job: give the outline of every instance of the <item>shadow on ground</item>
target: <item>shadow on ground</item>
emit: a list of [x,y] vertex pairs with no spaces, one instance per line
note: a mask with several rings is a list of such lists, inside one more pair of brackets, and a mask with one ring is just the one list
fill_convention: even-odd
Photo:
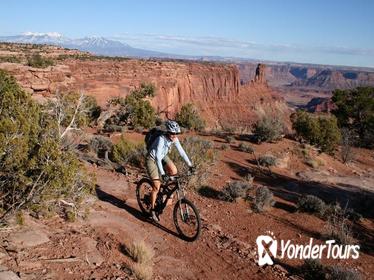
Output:
[[111,194],[108,193],[101,189],[97,184],[95,190],[98,198],[102,201],[108,202],[117,207],[123,209],[136,218],[144,222],[150,223],[151,224],[164,231],[169,234],[179,238],[183,240],[183,238],[177,233],[171,230],[160,224],[154,222],[146,217],[145,217],[143,213],[137,209],[127,204],[122,200],[119,199]]

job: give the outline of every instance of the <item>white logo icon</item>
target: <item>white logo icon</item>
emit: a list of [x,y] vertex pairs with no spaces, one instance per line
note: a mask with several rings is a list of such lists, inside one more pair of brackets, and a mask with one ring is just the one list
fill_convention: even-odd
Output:
[[277,249],[277,241],[274,236],[272,232],[266,232],[270,235],[261,235],[257,237],[256,242],[258,250],[258,262],[259,266],[262,266],[266,264],[271,265],[273,265],[273,261],[271,257],[271,256],[276,257]]

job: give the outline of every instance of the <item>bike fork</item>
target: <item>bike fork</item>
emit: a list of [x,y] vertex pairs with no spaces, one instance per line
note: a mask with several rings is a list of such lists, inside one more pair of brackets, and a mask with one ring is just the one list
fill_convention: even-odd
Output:
[[183,221],[184,222],[186,222],[186,220],[189,216],[189,211],[187,206],[186,205],[185,213],[182,213],[185,211],[183,211],[181,202],[182,198],[183,196],[184,198],[184,193],[182,197],[182,195],[181,196],[179,191],[177,191],[177,197],[178,201],[180,204],[180,214]]

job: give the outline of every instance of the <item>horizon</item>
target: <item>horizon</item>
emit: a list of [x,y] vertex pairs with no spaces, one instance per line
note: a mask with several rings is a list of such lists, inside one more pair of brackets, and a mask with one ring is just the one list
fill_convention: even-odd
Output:
[[374,68],[374,32],[371,27],[374,26],[374,20],[370,14],[374,7],[374,1],[317,1],[307,3],[291,0],[280,3],[274,0],[259,3],[252,1],[206,1],[202,3],[191,1],[187,3],[175,3],[171,1],[160,1],[156,3],[144,1],[134,3],[130,1],[121,2],[111,1],[78,1],[50,2],[43,0],[32,3],[24,0],[13,3],[0,3],[3,15],[0,19],[0,36],[14,36],[28,32],[60,34],[67,38],[102,37],[128,44],[132,47],[171,54],[193,56],[217,56],[279,62],[303,63],[325,65]]

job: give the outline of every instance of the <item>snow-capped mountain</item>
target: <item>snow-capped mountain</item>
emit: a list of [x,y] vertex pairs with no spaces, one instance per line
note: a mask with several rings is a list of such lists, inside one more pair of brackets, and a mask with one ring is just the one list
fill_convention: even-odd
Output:
[[55,45],[67,48],[76,49],[83,51],[88,51],[98,55],[117,56],[142,57],[142,58],[155,57],[174,57],[174,55],[158,52],[135,48],[125,43],[107,39],[103,37],[88,37],[77,39],[72,39],[55,32],[49,33],[38,33],[28,32],[21,35],[11,36],[0,36],[0,41],[3,42],[26,43]]

